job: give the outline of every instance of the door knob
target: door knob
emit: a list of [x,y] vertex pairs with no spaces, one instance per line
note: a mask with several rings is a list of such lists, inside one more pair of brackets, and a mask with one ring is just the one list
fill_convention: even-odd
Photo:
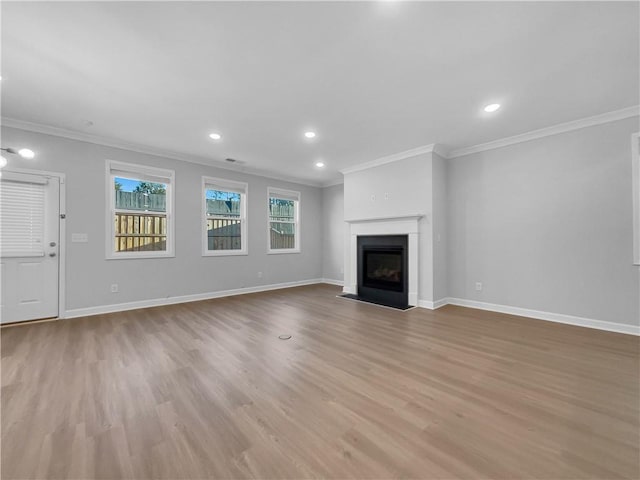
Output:
[[55,257],[56,255],[56,253],[54,252],[52,252],[50,253],[49,254],[50,257]]
[[54,247],[56,246],[56,242],[50,242],[50,247]]

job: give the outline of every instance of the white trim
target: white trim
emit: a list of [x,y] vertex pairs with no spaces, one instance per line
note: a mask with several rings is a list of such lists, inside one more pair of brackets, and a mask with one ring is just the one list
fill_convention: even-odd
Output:
[[372,168],[410,158],[423,154],[432,153],[436,148],[435,144],[428,144],[430,145],[421,146],[413,149],[400,152],[383,157],[356,165],[342,169],[340,172],[344,175]]
[[322,283],[339,286],[343,286],[344,284],[345,283],[341,280],[331,279],[326,278],[322,278],[321,280],[321,284]]
[[73,318],[117,312],[132,310],[151,307],[192,302],[252,293],[323,283],[321,278],[307,280],[281,283],[277,284],[265,285],[220,291],[153,299],[92,307],[73,309],[66,311],[66,318]]
[[640,132],[632,135],[631,141],[632,163],[633,203],[633,263],[636,265],[640,265]]
[[315,187],[322,187],[322,183],[285,175],[272,171],[249,167],[243,164],[233,164],[228,162],[181,153],[169,150],[98,135],[89,134],[43,124],[19,120],[7,117],[2,117],[0,122],[2,126],[74,140],[151,155],[228,170],[257,176]]
[[435,310],[440,308],[448,304],[448,300],[447,298],[443,298],[438,300],[434,302],[425,300],[419,300],[418,305],[421,308],[429,309],[431,310]]
[[414,214],[403,215],[395,216],[389,216],[373,217],[352,219],[343,220],[347,223],[363,223],[372,222],[391,221],[414,220],[418,220],[427,214],[421,213],[416,213]]
[[[175,258],[175,171],[170,169],[162,169],[145,165],[135,164],[107,159],[105,163],[106,201],[106,213],[105,217],[107,237],[105,240],[106,260],[142,259],[157,258]],[[138,174],[143,175],[151,175],[167,179],[166,206],[167,230],[165,251],[115,252],[114,246],[115,230],[114,216],[115,212],[115,198],[113,184],[115,177],[113,170],[129,172],[134,176]]]
[[436,309],[440,308],[448,304],[449,303],[448,298],[443,298],[433,302],[433,308]]
[[[301,253],[301,192],[297,191],[283,189],[276,187],[267,187],[267,255],[280,254],[297,254]],[[295,247],[287,249],[272,249],[270,240],[271,236],[271,223],[269,211],[270,200],[272,197],[293,200],[294,202],[294,208],[295,242]]]
[[452,150],[446,158],[453,158],[494,149],[538,139],[545,137],[564,133],[580,129],[612,122],[640,115],[640,106],[633,106],[627,108],[560,124],[489,142],[468,147]]
[[[202,257],[221,256],[235,256],[248,255],[248,183],[223,179],[215,177],[203,176],[202,179],[201,200],[202,204],[201,218],[202,226],[201,238],[202,246]],[[215,186],[221,188],[231,188],[240,190],[240,215],[241,237],[241,249],[237,250],[208,250],[208,220],[206,198],[206,190],[207,186]]]
[[367,235],[407,235],[408,239],[408,304],[412,306],[418,305],[419,279],[419,220],[423,215],[418,214],[407,216],[401,216],[379,220],[375,219],[353,220],[349,222],[349,241],[345,255],[345,267],[343,292],[356,295],[358,290],[357,257],[357,244],[358,236]]
[[344,183],[344,178],[340,178],[342,179],[337,179],[329,181],[326,182],[321,185],[321,188],[326,188],[338,185],[343,185]]
[[[509,306],[464,299],[449,297],[436,302],[436,309],[447,304],[496,312],[553,322],[607,331],[635,335],[640,337],[640,326],[618,323],[568,315]],[[430,308],[422,303],[428,303],[421,301],[419,306],[426,308]]]
[[57,177],[59,180],[59,230],[58,253],[58,318],[65,318],[66,312],[66,217],[66,174],[57,172],[34,170],[22,168],[11,168],[7,167],[4,171],[9,172],[21,173]]
[[[476,145],[450,150],[440,144],[429,144],[409,150],[390,155],[342,169],[340,173],[344,175],[417,156],[417,155],[434,152],[445,159],[450,159],[520,143],[584,128],[612,122],[640,115],[640,105],[625,108],[548,127]],[[322,187],[331,186],[331,184],[326,184]]]

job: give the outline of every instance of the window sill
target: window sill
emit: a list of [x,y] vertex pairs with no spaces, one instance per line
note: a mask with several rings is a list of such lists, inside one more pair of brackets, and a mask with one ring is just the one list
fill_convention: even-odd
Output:
[[167,253],[157,254],[147,253],[137,254],[139,253],[130,254],[134,252],[128,252],[121,254],[112,254],[107,256],[105,260],[120,260],[143,259],[149,259],[153,258],[157,259],[162,258],[175,258],[175,253]]
[[230,256],[247,256],[248,252],[245,250],[239,250],[235,251],[229,250],[227,251],[207,251],[202,254],[203,257],[209,257]]
[[276,250],[269,250],[268,249],[267,254],[298,254],[300,253],[300,249],[278,249]]

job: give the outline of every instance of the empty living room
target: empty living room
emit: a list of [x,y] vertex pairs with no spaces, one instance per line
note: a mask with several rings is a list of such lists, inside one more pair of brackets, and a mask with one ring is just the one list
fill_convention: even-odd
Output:
[[0,385],[1,480],[35,479],[497,479],[640,479],[640,1],[80,1],[1,1],[0,6]]

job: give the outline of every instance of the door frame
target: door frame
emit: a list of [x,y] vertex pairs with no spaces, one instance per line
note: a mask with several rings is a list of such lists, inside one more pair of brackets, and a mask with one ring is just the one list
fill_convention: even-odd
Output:
[[57,319],[62,319],[66,317],[66,243],[66,174],[62,173],[21,168],[12,168],[7,166],[1,171],[16,173],[38,175],[51,177],[55,177],[59,179],[59,216],[58,220],[59,224],[58,259],[58,312]]

